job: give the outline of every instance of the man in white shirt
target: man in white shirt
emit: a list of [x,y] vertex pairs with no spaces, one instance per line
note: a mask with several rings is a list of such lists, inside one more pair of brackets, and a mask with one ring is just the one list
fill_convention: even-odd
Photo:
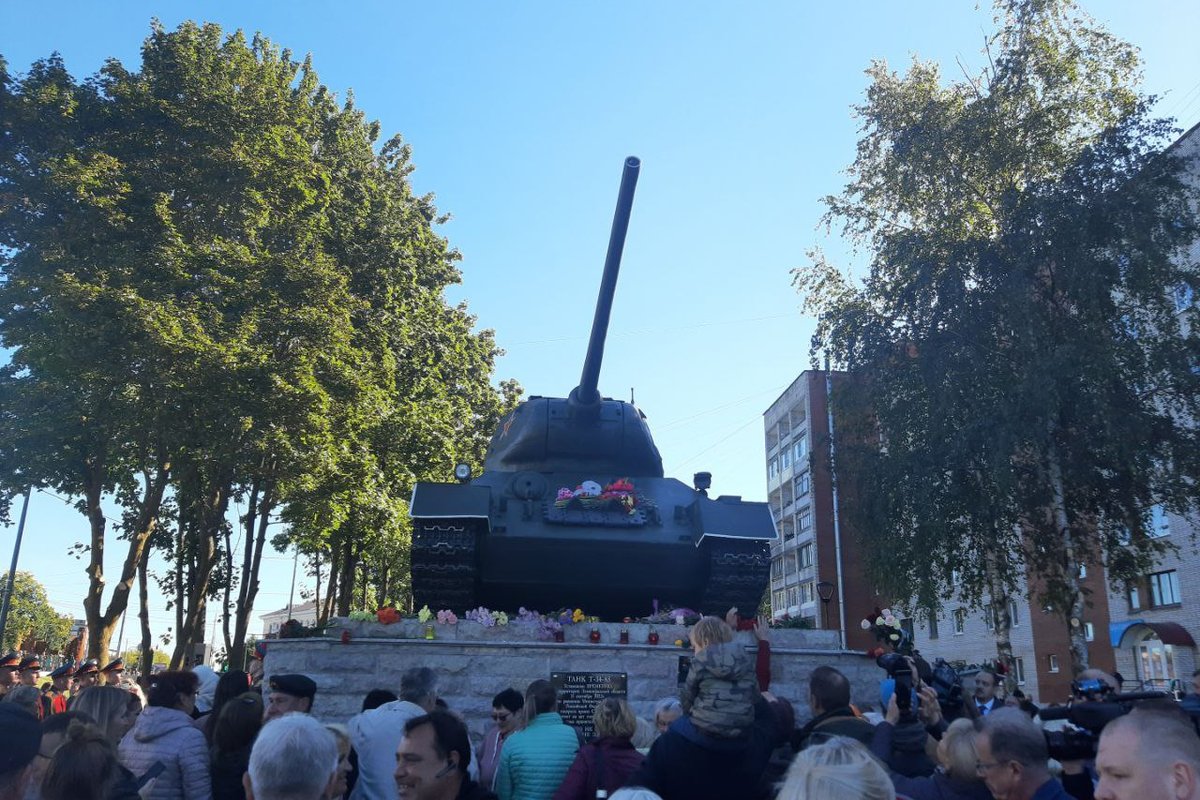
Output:
[[408,720],[428,714],[435,709],[437,697],[436,674],[426,666],[408,670],[402,676],[398,700],[387,703],[377,708],[362,712],[351,719],[348,726],[353,746],[358,756],[359,775],[350,800],[394,800],[397,791],[395,779],[397,749],[404,734],[404,728]]

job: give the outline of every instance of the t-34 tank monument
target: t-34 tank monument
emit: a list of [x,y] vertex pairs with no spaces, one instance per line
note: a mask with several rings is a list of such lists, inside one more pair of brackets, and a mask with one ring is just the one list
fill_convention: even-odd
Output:
[[766,503],[731,497],[708,498],[709,473],[696,473],[693,488],[665,475],[644,414],[633,404],[600,396],[597,383],[640,161],[633,157],[626,159],[593,325],[579,385],[566,398],[531,396],[506,417],[490,441],[482,475],[473,478],[461,467],[458,483],[417,483],[413,495],[412,583],[416,607],[468,609],[482,604],[494,609],[581,607],[606,619],[646,615],[655,601],[721,615],[735,605],[744,616],[755,614],[769,578],[769,543],[777,535]]

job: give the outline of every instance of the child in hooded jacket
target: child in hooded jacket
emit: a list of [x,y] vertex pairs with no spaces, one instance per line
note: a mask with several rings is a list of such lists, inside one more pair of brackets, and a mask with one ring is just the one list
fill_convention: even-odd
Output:
[[733,631],[725,621],[708,615],[692,627],[689,637],[695,653],[680,699],[684,712],[690,716],[693,725],[703,733],[719,738],[732,739],[748,736],[754,718],[754,702],[758,694],[758,686],[754,663],[741,646],[733,642]]

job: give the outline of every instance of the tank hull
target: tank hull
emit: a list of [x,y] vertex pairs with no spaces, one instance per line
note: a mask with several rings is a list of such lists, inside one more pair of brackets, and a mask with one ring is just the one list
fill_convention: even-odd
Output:
[[559,499],[560,490],[570,490],[598,477],[571,473],[522,473],[487,473],[468,485],[420,484],[414,494],[413,586],[416,605],[459,610],[480,605],[512,611],[522,606],[543,611],[571,607],[609,619],[648,616],[654,607],[681,606],[721,615],[731,606],[753,615],[765,590],[769,572],[769,543],[775,532],[765,503],[746,503],[737,498],[710,499],[673,479],[657,477],[627,479],[633,489],[631,507],[583,498]]

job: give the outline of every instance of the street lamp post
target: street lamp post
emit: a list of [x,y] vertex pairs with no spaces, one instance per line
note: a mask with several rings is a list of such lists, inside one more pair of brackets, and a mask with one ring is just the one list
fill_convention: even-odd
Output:
[[[826,581],[821,581],[816,584],[816,590],[823,605],[823,615],[822,628],[828,628],[829,612],[829,605],[836,587],[833,583]],[[839,644],[841,641],[841,634],[839,630]]]

